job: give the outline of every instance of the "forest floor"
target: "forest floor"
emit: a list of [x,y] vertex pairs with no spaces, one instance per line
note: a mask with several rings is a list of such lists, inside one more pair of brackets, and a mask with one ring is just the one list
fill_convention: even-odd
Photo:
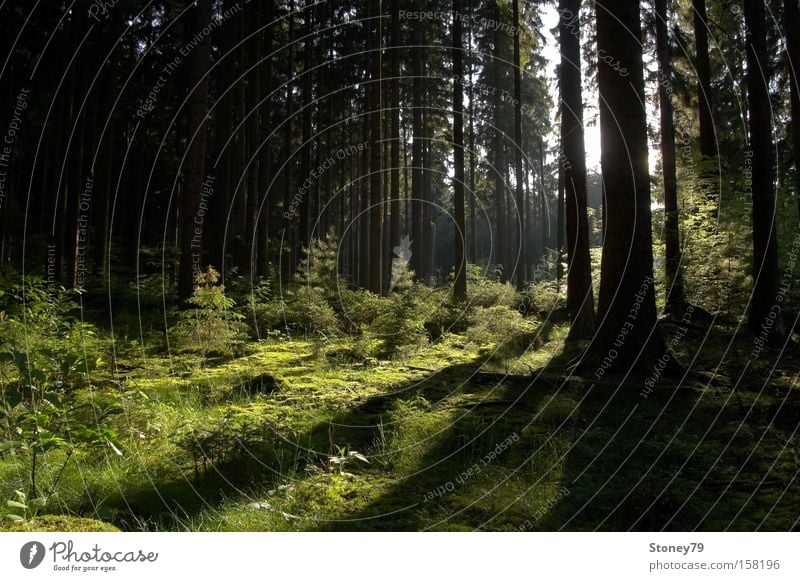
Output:
[[[125,443],[123,456],[73,459],[67,466],[48,512],[98,518],[126,530],[282,531],[295,530],[783,530],[798,529],[798,438],[800,358],[797,353],[769,354],[743,369],[753,341],[735,338],[731,328],[691,326],[675,355],[687,371],[683,377],[659,380],[650,392],[645,377],[599,381],[568,375],[563,340],[567,328],[557,324],[543,330],[544,341],[525,353],[499,358],[491,345],[475,346],[459,335],[447,335],[399,361],[349,360],[347,341],[274,339],[255,345],[246,357],[211,362],[197,356],[121,355],[114,375],[94,386],[90,398],[105,390],[123,394],[124,410],[114,422]],[[10,498],[14,489],[25,486],[25,462],[6,458],[0,464],[0,494]],[[61,463],[53,456],[42,469],[42,480],[50,479]],[[664,336],[676,333],[676,324],[663,321]]]

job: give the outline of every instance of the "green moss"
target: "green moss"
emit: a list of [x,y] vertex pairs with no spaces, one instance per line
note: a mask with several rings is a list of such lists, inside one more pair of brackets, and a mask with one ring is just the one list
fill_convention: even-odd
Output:
[[44,515],[35,518],[30,521],[16,523],[11,521],[6,520],[0,521],[0,530],[10,532],[119,532],[118,528],[108,523],[99,520],[62,515]]

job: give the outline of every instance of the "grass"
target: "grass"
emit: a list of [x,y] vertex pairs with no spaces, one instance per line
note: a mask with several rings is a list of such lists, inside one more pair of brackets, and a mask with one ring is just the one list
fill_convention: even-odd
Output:
[[[787,530],[797,527],[797,374],[800,364],[796,354],[784,354],[776,371],[758,364],[740,379],[739,353],[747,352],[748,344],[716,325],[710,340],[703,341],[704,329],[694,329],[677,355],[682,363],[696,362],[681,385],[663,382],[644,398],[641,380],[593,385],[564,371],[566,326],[555,317],[538,325],[531,349],[504,352],[495,344],[477,345],[459,335],[446,335],[429,346],[395,360],[352,363],[330,356],[347,348],[346,340],[273,340],[255,345],[249,355],[233,360],[204,361],[195,355],[137,357],[128,351],[96,389],[119,396],[125,411],[114,420],[125,444],[122,458],[101,450],[72,459],[44,516],[25,526],[46,529],[79,517],[106,521],[124,530],[280,531],[285,530],[675,530]],[[26,458],[6,454],[0,461],[0,495],[11,499],[14,489],[25,488]],[[42,482],[52,481],[61,462],[55,452],[42,468]],[[369,463],[348,457],[351,451],[364,455]],[[330,458],[351,458],[339,464]],[[722,354],[731,339],[729,356]]]

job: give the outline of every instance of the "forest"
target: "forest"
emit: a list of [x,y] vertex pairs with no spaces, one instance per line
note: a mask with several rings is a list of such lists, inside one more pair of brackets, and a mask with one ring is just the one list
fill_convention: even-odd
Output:
[[800,528],[800,342],[800,3],[796,0],[68,0],[33,2],[0,2],[0,520],[0,531],[788,531]]

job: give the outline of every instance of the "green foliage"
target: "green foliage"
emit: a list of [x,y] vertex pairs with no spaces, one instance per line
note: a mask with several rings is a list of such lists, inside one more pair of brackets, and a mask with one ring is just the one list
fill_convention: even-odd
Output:
[[517,311],[502,305],[497,305],[492,307],[476,309],[472,315],[472,324],[466,332],[467,337],[474,345],[481,346],[494,345],[493,357],[504,362],[510,358],[519,354],[533,345],[537,332],[537,325],[529,319],[525,318]]
[[333,231],[329,231],[325,237],[312,240],[308,248],[303,249],[303,255],[298,268],[297,281],[304,285],[322,291],[329,300],[333,298],[345,284],[338,274],[338,240]]
[[468,299],[470,305],[476,307],[488,307],[496,305],[501,305],[513,308],[519,303],[517,294],[514,288],[511,284],[489,279],[484,274],[480,266],[472,264],[467,264],[467,271]]
[[238,406],[231,406],[216,411],[210,415],[198,420],[188,420],[177,430],[176,446],[188,455],[192,462],[194,473],[196,479],[213,467],[220,467],[235,461],[243,476],[246,462],[255,458],[260,462],[275,462],[274,446],[276,437],[275,429],[270,420],[262,417],[254,409]]
[[46,285],[41,279],[29,279],[20,285],[12,285],[10,294],[3,296],[5,310],[0,313],[0,352],[0,370],[5,364],[14,363],[18,378],[27,377],[33,381],[50,383],[65,387],[74,387],[82,384],[87,374],[102,365],[101,351],[102,346],[94,326],[79,320],[72,314],[79,308],[75,299],[79,296],[79,291]]
[[119,532],[118,528],[108,523],[93,519],[76,517],[65,515],[42,515],[31,519],[17,522],[12,521],[0,522],[0,531],[18,532],[23,531],[50,532]]
[[530,281],[523,290],[521,303],[523,311],[546,315],[558,309],[566,308],[565,296],[559,290],[557,280]]
[[405,289],[398,289],[390,295],[387,310],[377,315],[368,328],[368,334],[380,340],[382,344],[378,354],[383,357],[390,357],[398,354],[403,350],[414,349],[428,342],[425,327],[425,314],[420,301],[419,287],[413,285]]
[[15,499],[6,501],[7,509],[10,511],[5,514],[0,514],[0,519],[5,519],[16,523],[27,522],[32,520],[46,504],[46,500],[41,498],[35,498],[28,500],[26,494],[19,490],[14,490]]
[[205,272],[198,273],[194,292],[188,303],[194,307],[181,312],[179,322],[169,330],[169,337],[177,352],[189,352],[198,353],[204,356],[220,356],[229,357],[242,354],[245,350],[248,335],[246,325],[241,321],[245,316],[234,310],[235,301],[225,295],[225,287],[219,283],[219,273],[210,265]]

